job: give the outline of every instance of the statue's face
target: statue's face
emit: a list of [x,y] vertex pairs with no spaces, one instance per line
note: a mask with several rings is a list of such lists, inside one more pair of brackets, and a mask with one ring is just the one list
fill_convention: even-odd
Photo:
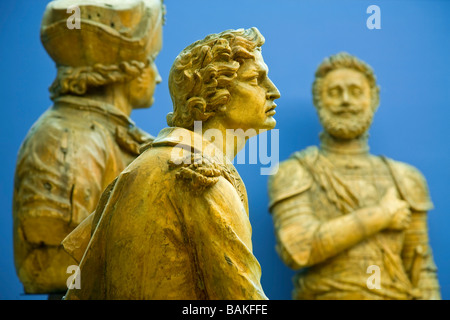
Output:
[[154,99],[154,95],[155,89],[157,84],[161,83],[162,80],[156,65],[154,62],[162,47],[162,25],[157,31],[158,35],[153,38],[153,48],[152,55],[149,59],[149,64],[144,69],[141,75],[130,82],[129,90],[130,102],[134,109],[147,108],[153,105]]
[[130,82],[130,87],[129,91],[131,102],[133,109],[146,108],[150,107],[153,103],[154,99],[153,95],[157,84],[161,83],[161,77],[156,66],[153,61],[143,70],[142,74],[138,78],[134,79]]
[[238,70],[237,75],[228,89],[232,97],[226,106],[226,110],[223,115],[224,126],[228,129],[241,129],[245,131],[249,129],[253,129],[257,131],[261,129],[273,129],[277,123],[274,118],[276,105],[273,100],[280,98],[280,93],[268,76],[268,68],[264,61],[260,51],[254,51],[255,59],[245,59]]
[[365,133],[371,125],[374,112],[371,106],[371,91],[369,83],[364,74],[352,69],[343,68],[334,70],[328,73],[323,80],[322,88],[318,110],[320,120],[326,131],[333,136],[343,139],[353,139],[358,137]]

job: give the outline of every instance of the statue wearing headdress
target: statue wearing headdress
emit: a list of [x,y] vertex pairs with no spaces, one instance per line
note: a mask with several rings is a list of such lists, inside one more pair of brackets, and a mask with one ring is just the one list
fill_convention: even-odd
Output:
[[[30,129],[19,151],[15,176],[13,207],[15,267],[26,293],[58,293],[67,291],[68,266],[77,264],[75,260],[64,251],[60,243],[80,222],[93,212],[103,190],[139,153],[140,146],[151,141],[153,137],[136,127],[130,116],[133,109],[149,107],[153,102],[154,86],[161,81],[154,60],[161,49],[164,8],[161,0],[86,0],[57,0],[49,3],[44,14],[41,30],[41,40],[46,50],[57,66],[57,76],[50,88],[51,98],[54,103]],[[68,28],[68,8],[79,8],[80,28]]]

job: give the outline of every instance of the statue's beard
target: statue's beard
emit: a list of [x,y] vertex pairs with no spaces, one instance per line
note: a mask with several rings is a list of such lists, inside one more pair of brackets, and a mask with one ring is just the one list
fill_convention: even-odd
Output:
[[368,131],[372,122],[374,113],[371,109],[359,112],[352,112],[345,115],[341,115],[338,113],[334,113],[323,107],[319,107],[318,110],[319,119],[325,130],[332,136],[336,138],[349,140],[350,139],[354,139],[359,137]]

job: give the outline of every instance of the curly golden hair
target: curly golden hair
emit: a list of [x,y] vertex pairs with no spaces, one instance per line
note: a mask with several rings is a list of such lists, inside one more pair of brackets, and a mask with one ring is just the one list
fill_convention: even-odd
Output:
[[227,88],[235,77],[244,59],[254,59],[254,51],[259,50],[265,40],[256,27],[248,29],[228,30],[218,34],[212,34],[201,40],[197,41],[184,49],[176,58],[169,75],[169,88],[173,104],[173,111],[167,115],[167,122],[169,126],[176,126],[192,130],[194,126],[194,121],[205,121],[211,117],[217,112],[225,112],[225,106],[231,97]]
[[60,96],[68,94],[85,95],[90,88],[104,86],[110,84],[130,81],[140,76],[147,64],[142,62],[133,60],[128,62],[122,62],[117,65],[109,65],[97,64],[93,66],[81,67],[60,66],[58,69],[57,76],[50,88],[51,98],[54,99]]

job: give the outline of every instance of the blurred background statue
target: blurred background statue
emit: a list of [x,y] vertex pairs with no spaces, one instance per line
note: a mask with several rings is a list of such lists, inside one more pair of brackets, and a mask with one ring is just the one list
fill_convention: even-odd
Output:
[[320,136],[321,144],[319,148],[313,146],[294,154],[280,165],[278,173],[269,179],[270,210],[273,218],[277,240],[277,250],[283,261],[292,269],[302,269],[295,278],[293,299],[440,299],[440,291],[428,237],[427,222],[427,211],[433,208],[425,179],[417,169],[409,165],[381,156],[370,155],[368,144],[368,131],[379,102],[379,90],[373,70],[365,63],[348,53],[340,53],[324,60],[317,70],[313,88],[313,100],[324,130]]
[[63,249],[60,244],[64,237],[94,210],[103,190],[139,153],[139,147],[154,138],[136,127],[130,117],[132,109],[147,108],[152,104],[155,86],[161,79],[154,62],[162,46],[162,28],[164,17],[164,8],[161,0],[57,0],[49,3],[44,14],[41,30],[41,40],[46,50],[57,66],[57,76],[50,88],[51,98],[54,103],[39,119],[29,131],[19,151],[15,176],[13,207],[15,264],[17,273],[24,286],[25,293],[63,293],[67,291],[68,266],[78,264]]

